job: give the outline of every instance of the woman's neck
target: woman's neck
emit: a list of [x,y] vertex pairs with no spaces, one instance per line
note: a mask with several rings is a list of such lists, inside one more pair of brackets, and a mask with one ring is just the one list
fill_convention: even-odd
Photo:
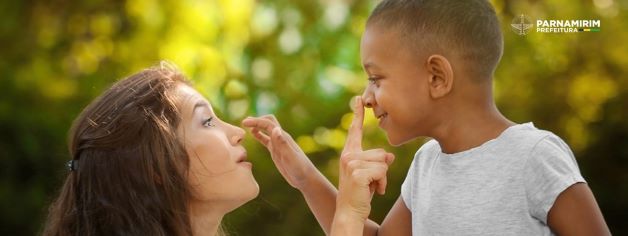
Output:
[[199,236],[200,235],[215,235],[217,233],[224,214],[214,210],[208,207],[200,205],[192,204],[190,207],[190,222],[193,235]]

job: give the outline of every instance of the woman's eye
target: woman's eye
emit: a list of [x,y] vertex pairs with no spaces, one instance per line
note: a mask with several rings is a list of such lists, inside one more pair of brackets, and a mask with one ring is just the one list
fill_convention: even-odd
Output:
[[213,117],[211,117],[203,121],[203,126],[208,127],[214,127],[213,121]]

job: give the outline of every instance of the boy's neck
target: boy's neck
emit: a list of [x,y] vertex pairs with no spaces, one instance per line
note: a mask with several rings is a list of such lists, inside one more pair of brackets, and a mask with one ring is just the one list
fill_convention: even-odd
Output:
[[500,113],[492,101],[479,106],[463,106],[459,109],[457,109],[456,114],[449,116],[450,118],[441,123],[434,131],[431,136],[439,142],[442,152],[450,154],[468,150],[481,145],[488,141],[496,138],[506,129],[516,123],[509,120]]

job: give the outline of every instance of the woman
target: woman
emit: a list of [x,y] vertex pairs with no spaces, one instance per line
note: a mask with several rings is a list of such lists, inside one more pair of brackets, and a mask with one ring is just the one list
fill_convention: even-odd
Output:
[[43,235],[209,235],[222,234],[219,225],[224,215],[258,196],[259,188],[251,172],[251,163],[246,162],[246,150],[240,145],[245,131],[222,121],[214,113],[208,101],[191,87],[183,75],[167,63],[162,62],[160,66],[147,69],[118,82],[87,106],[75,121],[70,132],[69,149],[72,159],[68,164],[70,170],[59,196],[51,206]]

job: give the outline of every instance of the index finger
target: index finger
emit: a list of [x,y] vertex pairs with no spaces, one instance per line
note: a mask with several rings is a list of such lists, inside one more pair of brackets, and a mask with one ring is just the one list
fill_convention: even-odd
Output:
[[350,127],[349,127],[345,146],[342,154],[349,152],[353,152],[362,151],[362,146],[361,144],[363,132],[362,133],[364,118],[364,108],[361,97],[357,96],[354,107],[354,116]]
[[273,132],[272,131],[276,126],[277,128],[277,124],[273,123],[271,120],[263,118],[247,117],[242,121],[242,125],[246,127],[260,129],[265,131],[269,134]]

